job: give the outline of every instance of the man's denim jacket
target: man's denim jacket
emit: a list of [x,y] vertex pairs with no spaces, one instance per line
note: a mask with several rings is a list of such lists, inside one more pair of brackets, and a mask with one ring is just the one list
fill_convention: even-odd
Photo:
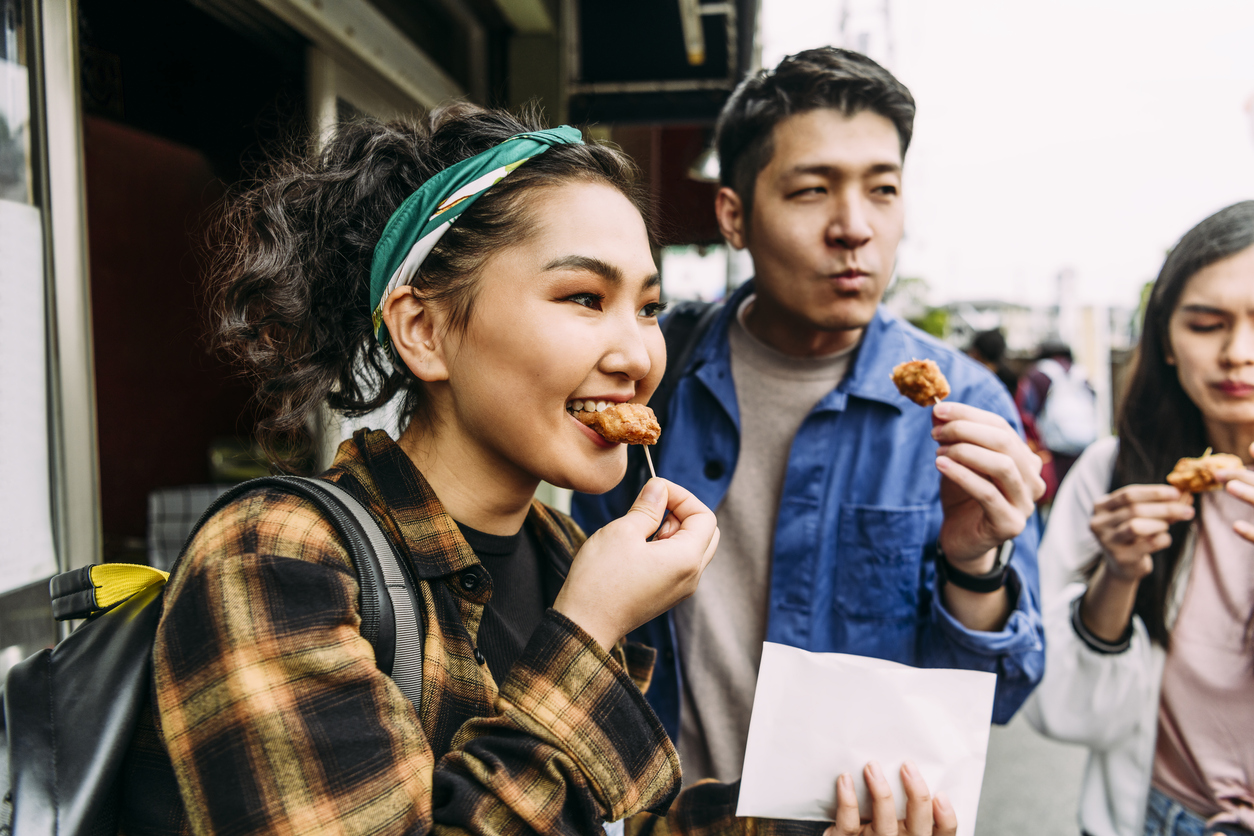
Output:
[[[945,609],[937,592],[933,552],[942,520],[931,411],[902,397],[889,377],[894,365],[914,358],[935,360],[951,383],[950,399],[996,413],[1022,431],[1012,399],[997,378],[977,363],[881,308],[867,327],[849,373],[807,416],[796,434],[789,459],[774,538],[767,640],[815,651],[833,651],[876,657],[918,666],[984,670],[998,674],[993,720],[1007,723],[1043,675],[1044,651],[1037,564],[1038,522],[1035,514],[1015,543],[1008,586],[1016,607],[1001,632],[975,632],[964,627]],[[752,288],[751,281],[734,293],[695,348],[676,386],[658,448],[658,474],[693,491],[711,509],[717,508],[730,484],[740,445],[738,405],[732,377],[727,333],[731,316]],[[648,697],[673,739],[678,739],[682,665],[677,657],[673,618],[667,613],[632,634],[660,651]],[[601,496],[575,495],[573,516],[589,533],[626,512],[635,498],[619,488]]]

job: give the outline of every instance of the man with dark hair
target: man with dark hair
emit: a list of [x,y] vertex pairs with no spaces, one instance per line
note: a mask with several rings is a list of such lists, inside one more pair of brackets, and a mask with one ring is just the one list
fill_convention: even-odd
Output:
[[[695,595],[637,634],[660,651],[648,697],[679,746],[686,779],[739,777],[763,640],[889,659],[913,665],[978,669],[998,674],[994,720],[1006,723],[1039,680],[1044,660],[1037,588],[1035,498],[1042,489],[1038,460],[1021,439],[1014,405],[1001,383],[979,364],[895,317],[880,305],[903,230],[902,167],[912,128],[914,103],[909,91],[873,60],[853,52],[825,47],[800,53],[742,83],[727,103],[716,129],[723,181],[714,208],[729,244],[750,250],[756,274],[715,313],[700,317],[686,352],[671,351],[673,387],[662,391],[666,418],[658,451],[659,474],[688,487],[718,513],[721,547]],[[935,360],[953,387],[948,401],[923,409],[900,395],[889,378],[894,365],[914,358]],[[604,497],[577,496],[574,511],[579,522],[592,531],[626,509],[636,494],[622,485]]]

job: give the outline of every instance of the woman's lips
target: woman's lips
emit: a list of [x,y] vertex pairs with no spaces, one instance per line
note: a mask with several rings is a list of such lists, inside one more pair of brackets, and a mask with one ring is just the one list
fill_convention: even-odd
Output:
[[619,445],[613,442],[609,442],[599,434],[589,427],[576,419],[571,413],[567,412],[568,417],[577,427],[584,434],[598,446],[604,448],[612,448]]
[[1212,385],[1221,392],[1230,397],[1239,398],[1245,398],[1254,396],[1254,385],[1236,381],[1223,381]]

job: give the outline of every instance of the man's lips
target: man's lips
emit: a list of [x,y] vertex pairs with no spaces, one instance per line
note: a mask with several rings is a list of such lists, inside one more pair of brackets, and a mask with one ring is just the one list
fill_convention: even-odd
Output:
[[1238,381],[1225,380],[1218,383],[1212,384],[1215,388],[1227,395],[1234,397],[1249,397],[1254,394],[1254,384],[1249,384]]
[[868,280],[869,274],[859,270],[848,270],[829,275],[829,279],[838,291],[849,292],[857,292],[863,290]]

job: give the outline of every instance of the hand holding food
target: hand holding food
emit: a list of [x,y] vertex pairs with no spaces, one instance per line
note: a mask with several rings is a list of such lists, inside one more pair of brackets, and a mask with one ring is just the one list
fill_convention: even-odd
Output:
[[920,360],[916,359],[899,364],[893,368],[892,379],[901,394],[921,406],[931,406],[948,396],[951,390],[947,380],[935,362],[929,359]]
[[1181,458],[1165,479],[1168,483],[1182,492],[1192,494],[1222,489],[1223,485],[1215,475],[1222,470],[1244,470],[1244,464],[1239,457],[1231,454],[1212,454],[1209,447],[1200,458]]
[[[632,630],[664,612],[692,594],[720,539],[715,514],[689,491],[667,480],[649,479],[629,512],[591,535],[576,556],[553,608],[567,616],[607,649]],[[657,539],[650,540],[668,510],[675,523],[668,533],[665,527]]]
[[1102,547],[1106,571],[1126,582],[1133,582],[1150,573],[1153,568],[1152,554],[1169,546],[1172,540],[1167,528],[1173,523],[1194,518],[1194,508],[1188,500],[1188,494],[1174,487],[1162,485],[1127,485],[1097,500],[1090,522],[1090,529]]
[[944,517],[939,541],[951,565],[974,575],[990,571],[994,555],[991,550],[1022,532],[1035,510],[1035,501],[1044,493],[1045,485],[1040,475],[1041,461],[1007,420],[996,414],[957,402],[939,404],[933,411],[933,437],[938,443],[936,464],[942,475],[941,500]]
[[613,403],[589,401],[574,401],[572,414],[582,423],[590,427],[609,442],[646,445],[656,444],[660,435],[660,427],[652,410],[647,405],[632,403]]

